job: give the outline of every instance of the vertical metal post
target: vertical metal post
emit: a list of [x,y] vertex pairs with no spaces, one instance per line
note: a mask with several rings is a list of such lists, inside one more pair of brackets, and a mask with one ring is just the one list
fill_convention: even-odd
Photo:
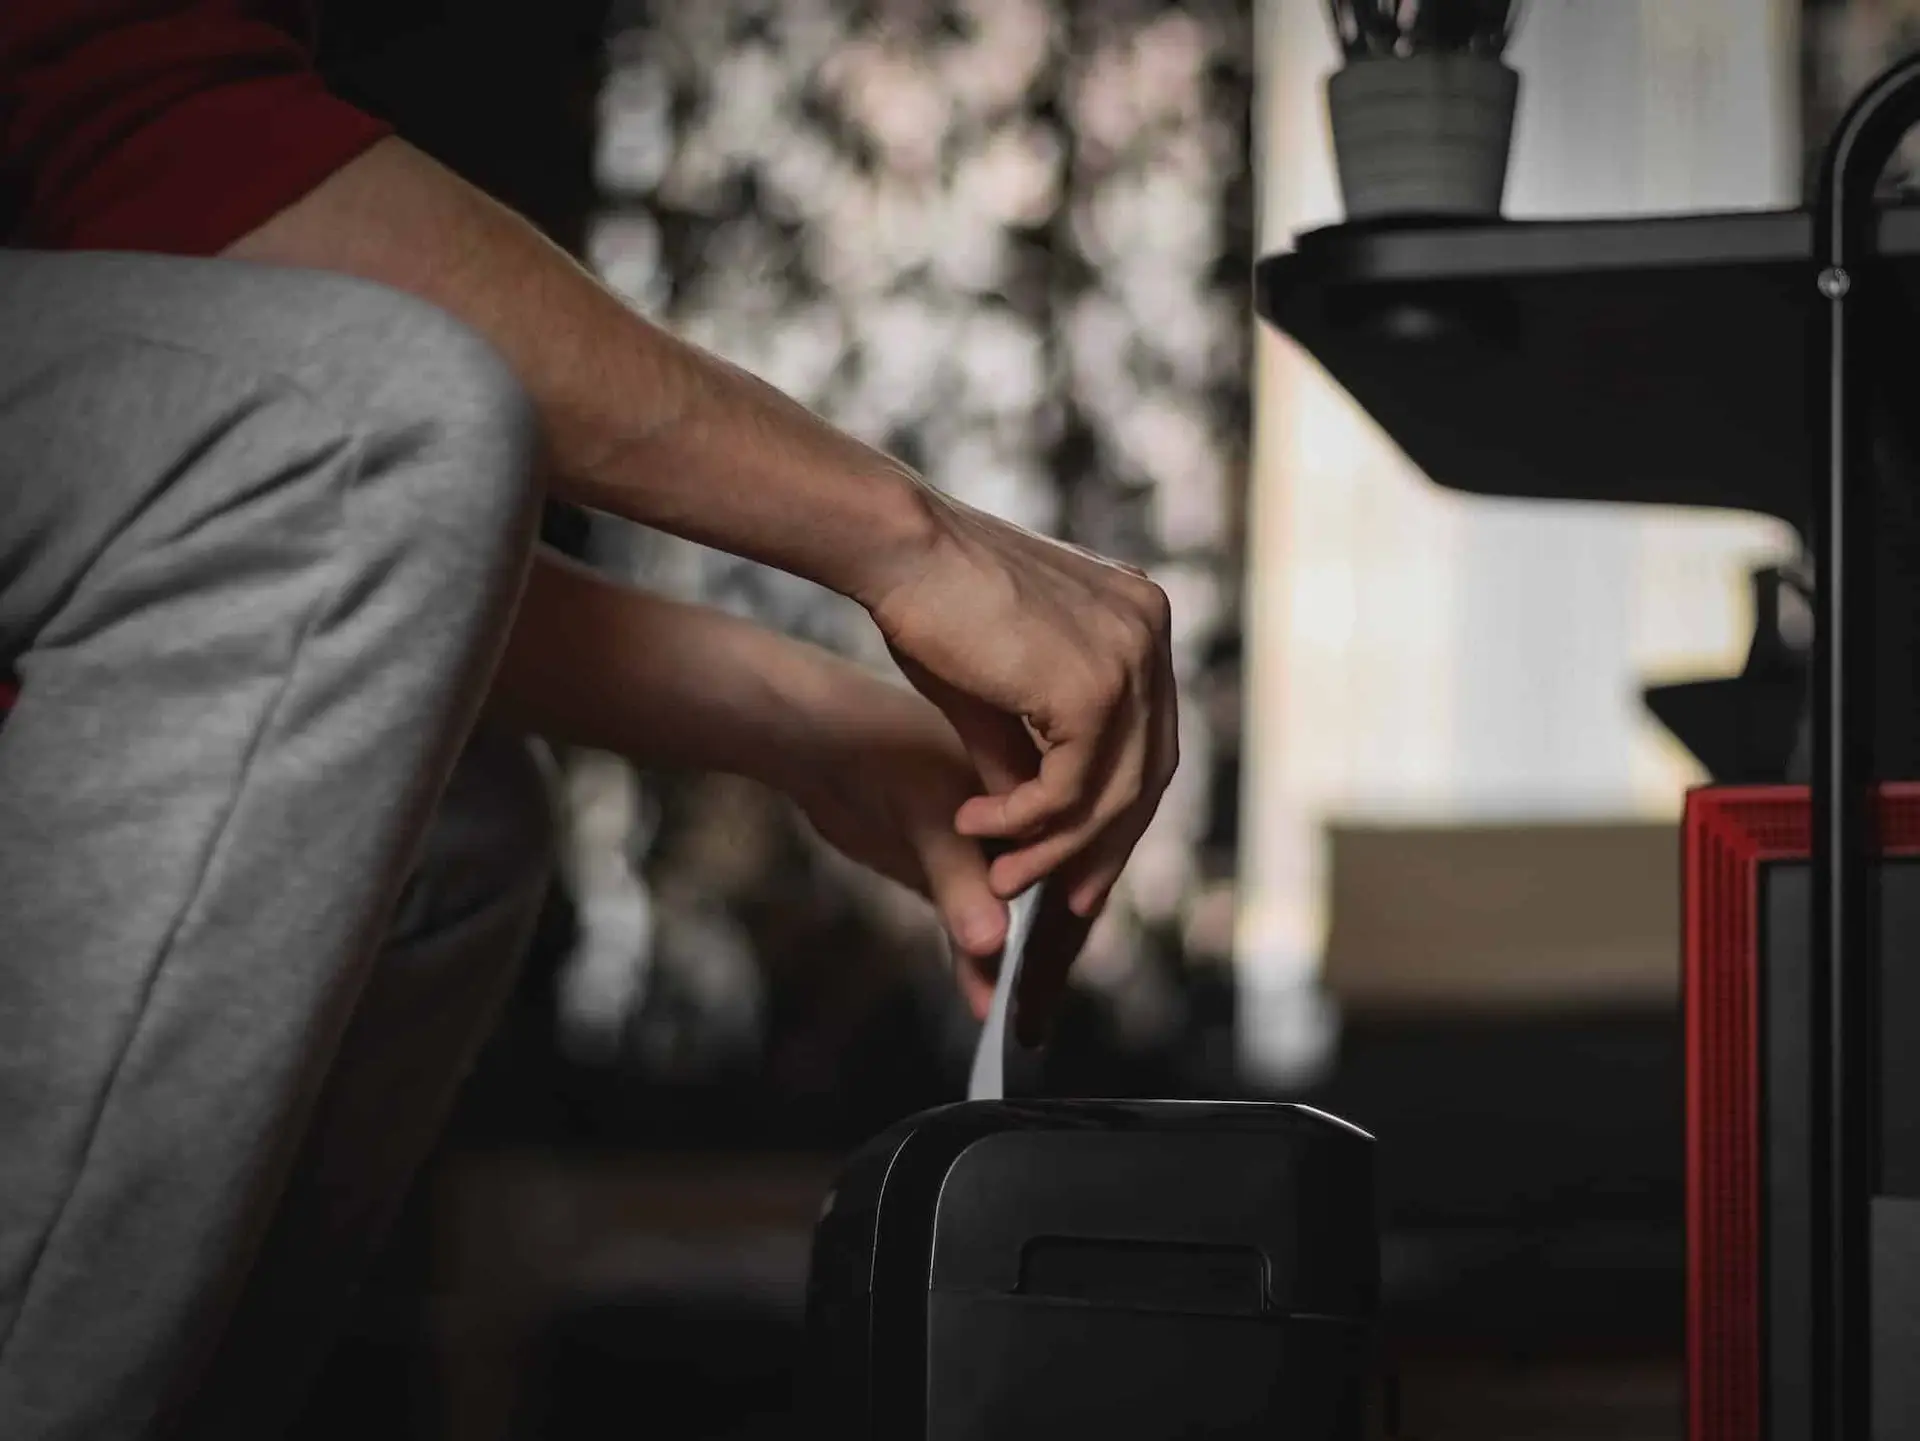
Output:
[[1813,1422],[1817,1436],[1862,1441],[1871,1435],[1872,1351],[1868,1222],[1878,1167],[1878,981],[1875,766],[1872,370],[1874,333],[1895,303],[1873,260],[1875,186],[1902,135],[1920,118],[1920,55],[1892,67],[1863,92],[1840,123],[1825,155],[1814,219],[1819,319],[1814,329],[1816,461],[1813,490],[1818,577],[1814,674],[1812,1037],[1814,1201]]

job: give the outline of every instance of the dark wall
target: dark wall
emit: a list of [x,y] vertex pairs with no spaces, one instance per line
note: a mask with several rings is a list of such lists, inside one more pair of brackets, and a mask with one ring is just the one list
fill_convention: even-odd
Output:
[[338,93],[393,122],[406,139],[527,216],[567,249],[580,251],[594,200],[591,163],[608,0],[545,0],[536,6],[521,0],[328,0],[320,28],[320,65]]
[[[582,255],[596,198],[592,167],[598,94],[604,70],[604,32],[611,0],[463,0],[326,0],[319,25],[319,64],[334,92],[392,123],[407,141],[526,217],[571,254]],[[585,544],[586,520],[579,512],[550,505],[543,528],[548,542],[577,555]]]

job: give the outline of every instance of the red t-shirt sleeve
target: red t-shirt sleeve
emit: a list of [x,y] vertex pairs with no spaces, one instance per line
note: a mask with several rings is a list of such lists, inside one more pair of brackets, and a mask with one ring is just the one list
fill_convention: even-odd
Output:
[[4,239],[15,245],[52,249],[114,249],[202,255],[215,253],[297,199],[385,134],[389,127],[328,93],[312,65],[297,4],[290,0],[0,0],[0,161],[11,202]]

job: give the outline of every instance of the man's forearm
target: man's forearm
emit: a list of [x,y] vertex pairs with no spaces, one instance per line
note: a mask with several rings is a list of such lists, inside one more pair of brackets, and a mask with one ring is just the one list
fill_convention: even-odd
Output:
[[925,491],[903,468],[826,424],[775,389],[653,326],[519,218],[400,140],[381,142],[227,251],[236,258],[346,272],[418,295],[467,323],[498,347],[534,396],[556,495],[787,570],[861,599],[911,570],[931,528]]
[[740,774],[786,791],[816,748],[814,727],[836,702],[837,687],[853,669],[850,662],[711,608],[677,602],[603,577],[544,548],[537,553],[490,697],[492,712],[517,728],[558,741],[620,753],[654,767]]

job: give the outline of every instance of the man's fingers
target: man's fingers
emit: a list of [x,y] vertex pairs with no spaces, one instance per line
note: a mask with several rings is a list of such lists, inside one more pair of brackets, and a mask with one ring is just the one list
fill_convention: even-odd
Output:
[[1005,944],[1009,929],[1009,911],[988,885],[986,859],[976,843],[937,826],[916,838],[928,892],[950,940],[956,983],[975,1020],[983,1022],[990,1008],[995,985],[989,964]]
[[1145,822],[1136,811],[1134,817],[1117,821],[1061,871],[1056,883],[1064,894],[1067,907],[1076,915],[1091,920],[1099,915],[1144,830]]
[[1053,873],[1075,857],[1101,830],[1097,822],[1050,836],[1022,849],[1003,854],[994,861],[990,873],[991,887],[997,895],[1009,898],[1019,894]]
[[963,804],[954,819],[959,833],[977,838],[1011,840],[1054,824],[1074,810],[1083,808],[1098,746],[1092,739],[1066,743],[1051,748],[1041,756],[1038,775],[1021,783],[1005,794],[974,797]]
[[1108,897],[1155,813],[1161,796],[1179,766],[1178,710],[1170,701],[1173,682],[1169,671],[1162,703],[1155,710],[1155,742],[1147,758],[1141,796],[1130,811],[1117,818],[1065,867],[1058,881],[1074,914],[1091,919],[1103,910]]
[[1098,915],[1143,831],[1138,821],[1122,817],[1084,841],[1079,832],[998,859],[991,877],[995,892],[1004,894],[1008,884],[1015,887],[1014,893],[1048,875],[1061,895],[1063,906],[1086,920]]
[[989,884],[986,858],[978,844],[935,823],[913,837],[929,895],[955,947],[971,957],[986,958],[996,954],[1005,941],[1009,922],[1008,907]]
[[1090,811],[1111,785],[1107,763],[1114,754],[1143,753],[1151,739],[1145,734],[1153,722],[1151,686],[1131,656],[1121,658],[1107,657],[1061,689],[1061,695],[1044,716],[1036,716],[1043,742],[1037,776],[1013,789],[968,801],[956,816],[956,825],[964,834],[1006,841],[1058,826],[1069,813]]
[[1147,761],[1145,738],[1130,735],[1111,768],[1097,787],[1097,798],[1090,807],[1083,803],[1074,820],[1041,833],[1028,844],[1012,849],[996,858],[989,872],[992,885],[997,894],[1009,898],[1046,876],[1096,842],[1114,822],[1133,810],[1143,797]]

